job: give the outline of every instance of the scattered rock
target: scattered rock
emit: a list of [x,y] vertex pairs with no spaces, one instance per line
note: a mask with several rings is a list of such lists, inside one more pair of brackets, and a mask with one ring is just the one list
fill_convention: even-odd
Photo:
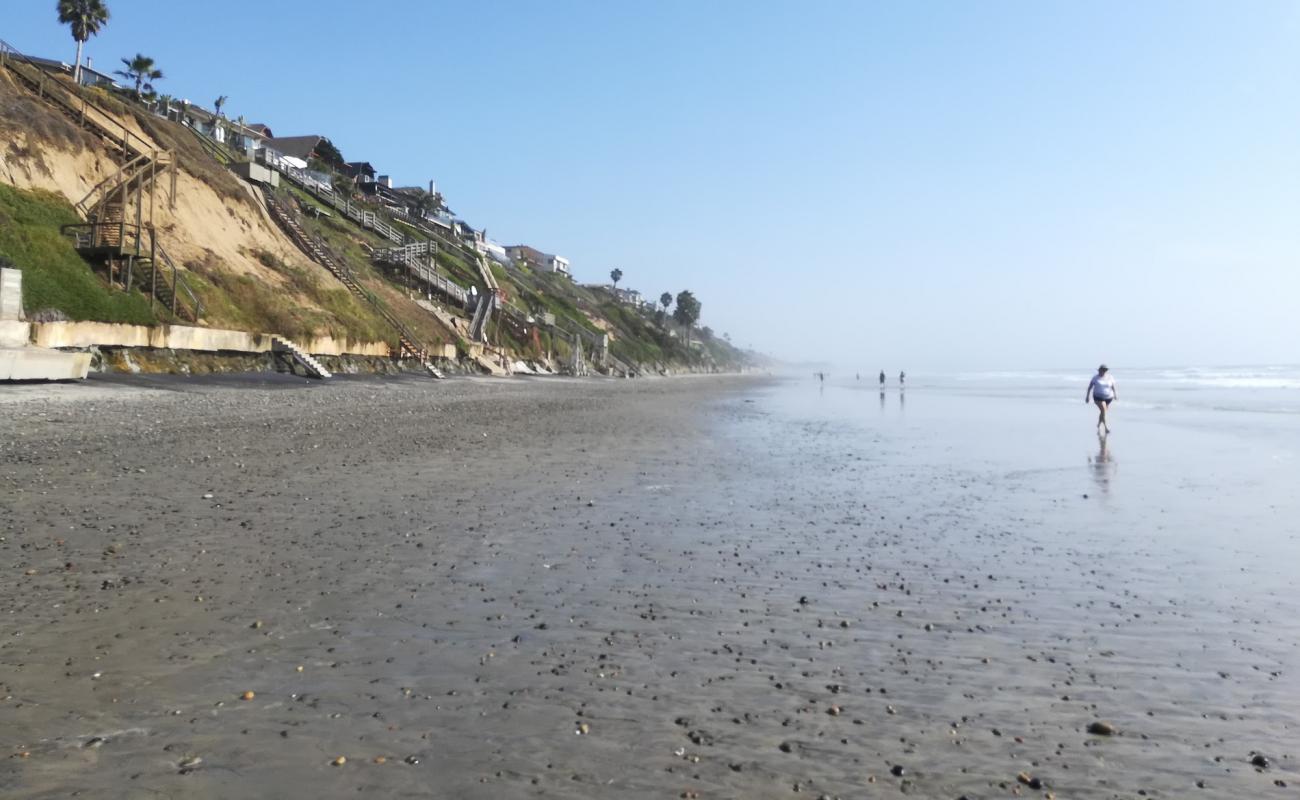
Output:
[[1100,736],[1111,736],[1116,734],[1116,729],[1112,724],[1104,721],[1095,721],[1090,723],[1087,729],[1087,733]]

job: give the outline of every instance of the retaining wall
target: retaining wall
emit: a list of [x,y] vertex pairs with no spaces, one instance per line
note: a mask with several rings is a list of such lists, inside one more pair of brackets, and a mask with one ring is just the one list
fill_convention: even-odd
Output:
[[[142,347],[213,352],[219,351],[253,353],[271,351],[272,335],[229,330],[170,325],[142,326],[93,322],[50,322],[31,324],[30,342],[38,346],[52,348],[122,347]],[[383,342],[355,342],[323,336],[294,341],[311,355],[355,355],[388,357],[392,354],[389,345]]]

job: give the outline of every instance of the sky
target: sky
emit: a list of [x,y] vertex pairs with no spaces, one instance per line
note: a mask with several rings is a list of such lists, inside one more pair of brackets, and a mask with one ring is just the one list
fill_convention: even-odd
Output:
[[[218,11],[208,3],[107,0],[113,19],[86,49],[101,70],[138,51],[153,57],[166,74],[158,90],[210,107],[217,94],[228,94],[227,114],[270,125],[277,135],[324,134],[351,160],[367,160],[402,186],[435,180],[455,213],[503,244],[525,243],[569,258],[580,282],[606,281],[612,268],[649,297],[690,288],[703,304],[702,324],[781,359],[827,361],[863,371],[1035,368],[1298,363],[1300,355],[1300,4],[1289,1],[920,2],[711,0],[707,2],[504,2],[280,0]],[[74,43],[55,18],[53,0],[3,0],[0,36],[25,53],[73,60]]]

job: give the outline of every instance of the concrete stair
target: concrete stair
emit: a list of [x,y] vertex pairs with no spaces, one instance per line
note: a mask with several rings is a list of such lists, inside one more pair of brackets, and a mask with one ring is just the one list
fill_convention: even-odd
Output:
[[279,337],[272,337],[272,351],[282,355],[301,365],[307,372],[309,376],[324,379],[329,379],[333,375],[317,360],[293,342]]
[[487,329],[495,303],[496,295],[492,291],[480,297],[470,328],[470,337],[473,342],[485,342]]

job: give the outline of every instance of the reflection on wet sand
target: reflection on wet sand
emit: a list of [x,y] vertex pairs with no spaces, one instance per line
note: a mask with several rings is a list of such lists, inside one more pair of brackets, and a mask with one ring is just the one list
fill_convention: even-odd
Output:
[[1099,488],[1105,493],[1110,492],[1110,482],[1115,469],[1115,463],[1108,445],[1108,435],[1099,432],[1098,437],[1099,446],[1098,451],[1095,455],[1090,455],[1088,460],[1092,468],[1092,475]]

